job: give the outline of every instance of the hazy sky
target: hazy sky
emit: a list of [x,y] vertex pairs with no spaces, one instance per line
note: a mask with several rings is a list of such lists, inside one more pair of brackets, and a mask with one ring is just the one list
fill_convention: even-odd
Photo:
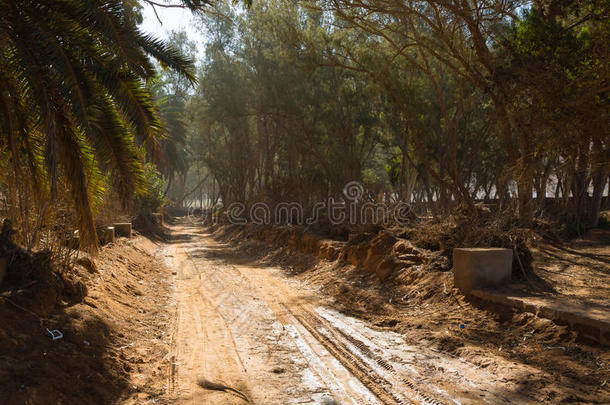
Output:
[[[167,38],[167,33],[172,30],[186,30],[190,39],[197,40],[201,37],[200,33],[194,28],[192,15],[189,10],[180,8],[170,8],[156,7],[156,10],[163,25],[161,25],[154,12],[152,6],[144,3],[143,13],[144,21],[140,27],[145,32],[154,34],[158,37]],[[171,2],[176,4],[179,2],[175,1]]]

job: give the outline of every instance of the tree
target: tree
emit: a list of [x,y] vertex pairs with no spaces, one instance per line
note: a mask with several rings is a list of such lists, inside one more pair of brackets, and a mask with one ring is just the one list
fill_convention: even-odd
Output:
[[[459,82],[467,82],[490,98],[498,122],[497,133],[503,141],[509,167],[518,190],[520,223],[524,226],[532,225],[534,210],[532,196],[538,160],[543,160],[536,148],[545,142],[541,137],[545,132],[534,131],[530,123],[534,109],[532,91],[535,87],[556,89],[557,81],[567,79],[566,73],[578,75],[582,72],[591,85],[598,86],[587,99],[607,99],[607,52],[607,26],[608,17],[607,2],[552,2],[546,11],[542,11],[542,5],[535,5],[536,15],[546,15],[535,22],[526,14],[522,21],[517,13],[524,8],[524,3],[517,1],[455,1],[439,0],[412,1],[378,0],[364,2],[357,0],[331,0],[319,2],[322,8],[334,13],[340,19],[391,46],[396,55],[414,60],[414,54],[419,55],[421,68],[433,82],[440,76],[437,70],[430,73],[429,60],[434,60]],[[522,64],[518,67],[511,65],[511,58],[517,54],[514,41],[507,41],[513,27],[517,27],[517,35],[532,47],[521,48],[540,62],[551,62],[550,65],[537,64],[537,74],[524,74],[528,65]],[[565,53],[575,42],[565,48],[566,40],[583,25],[595,32],[590,43],[583,42],[584,48],[593,50],[594,57],[585,57],[577,52]],[[588,144],[586,135],[577,137],[584,145],[580,168],[587,168]],[[550,107],[558,97],[547,92],[543,99],[546,107]],[[457,186],[460,182],[454,161],[450,159],[451,174]],[[597,104],[592,115],[598,118],[606,116]],[[560,69],[574,62],[580,63],[580,69]],[[577,187],[583,196],[586,185],[581,181]],[[597,179],[603,178],[603,172],[599,172]],[[572,79],[572,85],[582,81]],[[565,82],[569,90],[574,88]],[[569,54],[573,61],[565,58]],[[444,117],[445,125],[450,122]]]
[[[154,151],[163,127],[144,82],[157,75],[150,58],[158,60],[162,65],[180,72],[187,80],[194,80],[193,63],[170,45],[139,30],[136,24],[137,10],[133,1],[111,0],[88,1],[84,0],[1,0],[0,5],[0,79],[2,83],[0,103],[0,148],[5,148],[12,165],[13,175],[25,184],[30,181],[39,201],[51,200],[56,194],[59,177],[68,185],[78,215],[81,238],[85,245],[95,248],[97,240],[93,223],[92,201],[100,191],[100,172],[109,172],[124,203],[128,204],[134,193],[142,191],[143,183],[141,161],[136,151],[136,143],[144,144]],[[196,6],[200,2],[184,1],[189,6]]]
[[[189,78],[174,70],[164,69],[150,87],[164,128],[163,136],[160,142],[160,154],[157,158],[157,163],[167,182],[165,193],[169,198],[179,203],[184,197],[178,189],[183,189],[189,167],[189,152],[187,144],[187,124],[185,120],[185,113],[186,105],[192,95],[193,83]],[[169,42],[185,56],[192,60],[196,57],[196,45],[194,41],[190,40],[185,32],[172,31],[169,35]]]
[[[190,103],[191,137],[200,149],[198,164],[206,167],[220,190],[222,203],[296,201],[306,206],[329,197],[339,197],[346,181],[361,180],[379,199],[412,202],[440,217],[462,204],[477,216],[477,201],[496,202],[499,210],[514,209],[521,226],[534,226],[535,215],[556,214],[564,220],[596,223],[608,175],[608,12],[606,2],[572,2],[524,7],[522,2],[456,2],[441,0],[404,1],[388,0],[336,0],[293,3],[279,0],[255,4],[246,14],[223,2],[204,22],[209,40],[205,62],[200,72],[201,84]],[[559,207],[549,210],[548,189],[554,185]]]

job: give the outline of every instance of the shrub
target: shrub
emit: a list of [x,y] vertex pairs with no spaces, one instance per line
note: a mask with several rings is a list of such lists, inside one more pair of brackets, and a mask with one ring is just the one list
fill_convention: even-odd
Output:
[[149,213],[154,212],[162,208],[166,204],[165,193],[165,189],[167,185],[166,181],[164,180],[154,164],[150,163],[146,163],[144,167],[144,174],[147,184],[147,189],[139,198],[142,213]]

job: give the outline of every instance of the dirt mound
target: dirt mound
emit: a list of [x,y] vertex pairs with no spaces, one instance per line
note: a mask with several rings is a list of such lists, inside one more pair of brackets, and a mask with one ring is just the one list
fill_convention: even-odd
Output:
[[[131,239],[118,239],[116,243],[103,248],[97,258],[81,257],[71,272],[53,270],[53,266],[37,269],[35,285],[3,291],[0,295],[0,315],[3,325],[0,335],[0,403],[14,404],[19,403],[37,404],[64,403],[108,404],[120,400],[129,403],[142,403],[164,395],[164,379],[154,377],[164,373],[167,363],[163,358],[169,347],[163,340],[171,321],[167,306],[169,298],[168,270],[153,256],[156,245],[142,237]],[[54,292],[46,299],[35,286],[45,284],[39,274],[50,274],[47,288]],[[22,257],[18,268],[34,263],[49,263],[35,255]],[[60,331],[64,337],[53,341],[47,329]],[[88,294],[83,301],[81,288],[87,289]]]
[[[376,234],[372,233],[351,234],[346,242],[329,240],[296,227],[289,226],[277,227],[249,224],[221,226],[215,230],[215,236],[220,239],[238,244],[241,249],[267,263],[289,267],[291,274],[306,273],[315,280],[324,283],[324,289],[327,294],[341,296],[345,311],[358,314],[383,312],[387,304],[387,298],[361,287],[374,286],[423,305],[435,302],[443,302],[450,299],[449,294],[453,286],[449,260],[439,252],[430,251],[416,246],[408,240],[397,237],[392,231],[382,230]],[[337,283],[335,275],[317,271],[322,260],[329,261],[334,272],[339,272],[344,275]],[[335,281],[326,283],[326,277]]]
[[362,233],[349,235],[347,242],[326,239],[297,227],[289,226],[274,227],[262,225],[249,224],[247,225],[231,225],[218,227],[215,231],[217,236],[225,240],[248,239],[254,239],[276,247],[285,247],[305,253],[314,255],[323,260],[346,262],[377,276],[380,281],[394,278],[403,272],[412,270],[433,271],[445,271],[449,269],[449,262],[437,252],[430,251],[416,246],[408,240],[397,237],[392,231],[382,230],[377,233]]

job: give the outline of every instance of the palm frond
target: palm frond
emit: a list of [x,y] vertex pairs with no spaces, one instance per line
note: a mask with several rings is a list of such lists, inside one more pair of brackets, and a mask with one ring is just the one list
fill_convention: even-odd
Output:
[[[101,194],[101,171],[108,172],[125,205],[145,187],[141,158],[137,151],[138,144],[146,145],[151,154],[160,149],[159,141],[168,134],[163,128],[164,121],[173,127],[179,124],[173,119],[162,120],[150,92],[143,84],[157,75],[151,57],[158,60],[162,66],[176,70],[193,82],[193,62],[181,54],[169,44],[139,31],[133,14],[122,0],[1,0],[0,5],[0,80],[2,84],[0,102],[0,145],[18,167],[25,165],[31,173],[29,179],[42,197],[55,192],[58,178],[69,185],[84,244],[95,248],[97,241],[93,224],[93,205]],[[203,2],[190,0],[184,4],[198,8]]]

